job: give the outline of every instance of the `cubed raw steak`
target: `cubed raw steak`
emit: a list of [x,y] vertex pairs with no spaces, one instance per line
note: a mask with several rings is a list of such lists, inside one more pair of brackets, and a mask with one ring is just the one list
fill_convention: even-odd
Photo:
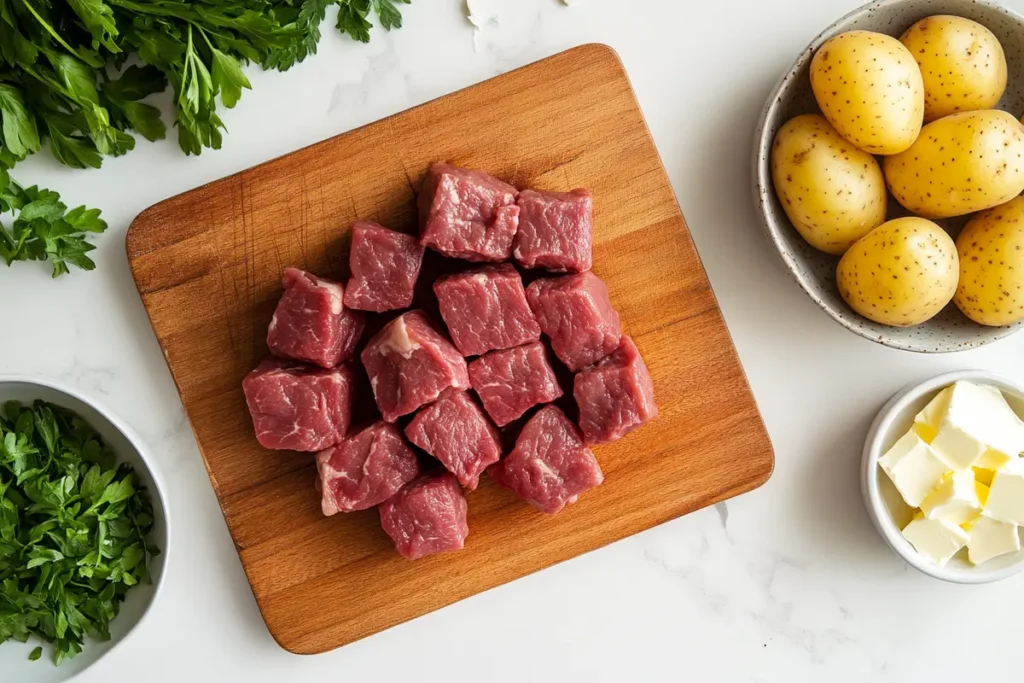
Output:
[[364,314],[344,308],[344,289],[341,284],[323,279],[299,269],[290,267],[285,269],[282,280],[285,291],[278,304],[268,329],[267,345],[271,353],[279,357],[310,362],[325,368],[332,368],[351,357],[365,327]]
[[419,467],[416,455],[408,446],[398,428],[386,422],[379,421],[318,454],[317,461],[323,513],[328,516],[341,512],[364,510],[384,502],[418,475]]
[[432,404],[420,410],[404,430],[411,442],[439,460],[467,489],[474,490],[478,484],[479,476],[486,468],[500,459],[502,451],[499,433],[466,391],[448,391]]
[[345,304],[354,309],[378,312],[406,308],[412,304],[414,289],[422,263],[424,249],[414,236],[393,231],[371,222],[358,221],[352,225],[352,239],[350,255],[351,277],[345,288]]
[[418,205],[421,228],[420,243],[450,257],[473,261],[503,261],[509,258],[517,228],[520,209],[516,204],[517,189],[480,171],[459,168],[446,164],[434,164],[429,170],[418,198]]
[[613,442],[658,415],[653,394],[653,384],[645,364],[635,344],[629,336],[623,336],[620,346],[615,352],[593,365],[578,372],[574,379],[574,396],[579,407],[579,421],[585,441],[589,444]]
[[567,193],[526,190],[520,193],[517,202],[520,209],[519,224],[513,253],[517,262],[527,268],[541,268],[558,272],[583,272],[589,270],[592,264],[592,200],[590,192],[584,189],[578,189]]
[[563,392],[548,361],[545,347],[538,341],[510,349],[491,352],[469,364],[469,374],[471,385],[480,397],[486,411],[498,426],[504,426],[518,418],[535,405],[551,402],[562,396]]
[[586,273],[536,280],[527,289],[528,302],[542,330],[550,338],[553,352],[570,370],[575,371],[599,360],[616,349],[622,336],[619,318],[610,302],[607,287],[596,275]]
[[440,311],[455,344],[464,356],[480,355],[490,350],[510,348],[540,338],[541,331],[528,304],[520,275],[512,265],[504,264],[496,266],[488,266],[440,278],[432,285],[440,306]]
[[343,439],[349,426],[354,376],[351,367],[343,365],[333,369],[314,368],[276,359],[266,359],[243,380],[243,389],[259,443],[267,448],[303,451],[318,451],[333,445]]
[[432,402],[445,390],[451,388],[463,390],[469,387],[466,361],[458,351],[436,328],[423,311],[409,311],[395,318],[373,337],[361,354],[361,358],[368,375],[378,408],[386,421],[393,422],[403,415],[411,413],[421,406]]
[[488,473],[501,485],[543,512],[551,514],[559,512],[568,504],[576,502],[579,495],[603,482],[603,474],[593,454],[584,444],[577,428],[558,407],[550,405],[541,409],[526,423],[512,451],[505,459],[488,469]]
[[382,527],[391,538],[397,550],[403,557],[412,560],[437,553],[462,549],[469,532],[467,521],[467,503],[456,477],[449,473],[439,475],[423,476],[415,480],[379,506]]

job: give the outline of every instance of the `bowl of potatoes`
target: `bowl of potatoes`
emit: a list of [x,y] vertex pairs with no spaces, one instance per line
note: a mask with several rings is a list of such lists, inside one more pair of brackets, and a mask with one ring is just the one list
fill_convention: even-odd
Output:
[[837,322],[859,335],[891,347],[920,352],[946,352],[975,348],[1015,333],[1024,322],[1024,145],[1024,17],[988,0],[877,0],[840,19],[815,39],[778,83],[765,107],[757,134],[754,161],[755,194],[766,231],[789,270],[810,297]]

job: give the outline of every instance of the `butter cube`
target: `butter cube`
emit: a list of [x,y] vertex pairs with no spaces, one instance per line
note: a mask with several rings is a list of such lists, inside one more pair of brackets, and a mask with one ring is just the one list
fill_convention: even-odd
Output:
[[892,481],[908,505],[914,508],[919,507],[928,494],[939,484],[944,474],[950,469],[915,432],[911,431],[899,439],[894,446],[879,459],[879,464]]
[[930,519],[921,517],[913,519],[903,530],[903,535],[913,546],[917,552],[938,566],[942,567],[967,544],[969,537],[968,533],[958,526],[941,519]]
[[998,470],[1008,463],[1013,457],[991,448],[987,448],[973,465],[974,467],[994,472]]
[[930,444],[938,433],[942,420],[946,413],[953,389],[952,384],[939,392],[915,418],[914,428],[924,441]]
[[1017,525],[998,521],[985,517],[980,517],[971,527],[969,531],[968,550],[968,559],[973,564],[978,565],[996,557],[1009,553],[1018,551],[1022,548]]
[[1024,425],[1010,407],[1000,391],[995,387],[978,385],[964,381],[953,384],[948,404],[936,435],[930,444],[938,456],[954,470],[969,470],[989,448],[1011,456],[1018,456],[1024,449]]
[[994,479],[995,470],[983,468],[975,465],[972,469],[974,473],[975,479],[977,483],[990,487]]
[[985,516],[998,521],[1020,525],[1024,525],[1024,459],[1016,458],[996,472],[984,510]]
[[925,516],[930,519],[940,519],[955,525],[960,525],[978,517],[982,510],[983,504],[979,494],[984,495],[977,487],[972,469],[966,471],[947,474],[940,483],[922,502],[920,507]]

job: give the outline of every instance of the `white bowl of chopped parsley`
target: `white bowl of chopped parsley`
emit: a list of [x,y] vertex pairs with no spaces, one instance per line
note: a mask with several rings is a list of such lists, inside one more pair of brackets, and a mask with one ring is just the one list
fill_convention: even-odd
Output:
[[107,654],[140,623],[157,596],[165,571],[169,534],[166,500],[137,435],[110,412],[75,390],[52,381],[13,376],[0,376],[0,671],[2,680],[29,683],[67,680]]

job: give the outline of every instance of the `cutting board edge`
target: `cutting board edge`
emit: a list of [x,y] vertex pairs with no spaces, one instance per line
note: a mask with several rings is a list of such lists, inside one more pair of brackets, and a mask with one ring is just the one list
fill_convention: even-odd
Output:
[[[139,285],[135,264],[138,258],[154,250],[143,250],[134,243],[138,240],[138,233],[148,226],[150,216],[186,196],[268,166],[288,157],[329,143],[335,139],[353,134],[376,125],[385,120],[408,114],[427,107],[440,100],[448,98],[481,85],[477,82],[451,92],[446,93],[411,107],[317,141],[208,182],[158,201],[140,212],[131,222],[126,232],[125,243],[126,252],[134,282]],[[615,49],[605,43],[591,42],[569,48],[548,57],[539,59],[507,72],[498,75],[489,80],[506,77],[552,59],[565,58],[571,55],[590,52],[605,59],[611,59],[617,69],[630,85],[631,92],[632,85],[620,56]],[[650,131],[644,118],[644,127],[649,137]],[[163,243],[162,248],[170,245]]]
[[[773,474],[775,461],[773,444],[766,438],[767,450],[761,455],[766,457],[767,471],[737,486],[728,487],[702,500],[695,506],[644,527],[629,534],[606,541],[584,552],[535,569],[512,580],[496,585],[467,597],[454,600],[381,629],[365,633],[349,639],[344,639],[336,645],[325,645],[321,647],[304,647],[298,644],[292,644],[291,639],[276,632],[273,620],[268,619],[264,612],[263,597],[252,592],[262,618],[271,636],[280,647],[289,653],[301,656],[312,656],[326,653],[349,645],[446,608],[456,603],[501,587],[513,584],[527,577],[557,566],[586,556],[593,552],[711,506],[757,490],[765,484]],[[246,562],[239,553],[239,558],[248,579],[248,568]],[[295,638],[296,642],[308,640],[308,634]]]

